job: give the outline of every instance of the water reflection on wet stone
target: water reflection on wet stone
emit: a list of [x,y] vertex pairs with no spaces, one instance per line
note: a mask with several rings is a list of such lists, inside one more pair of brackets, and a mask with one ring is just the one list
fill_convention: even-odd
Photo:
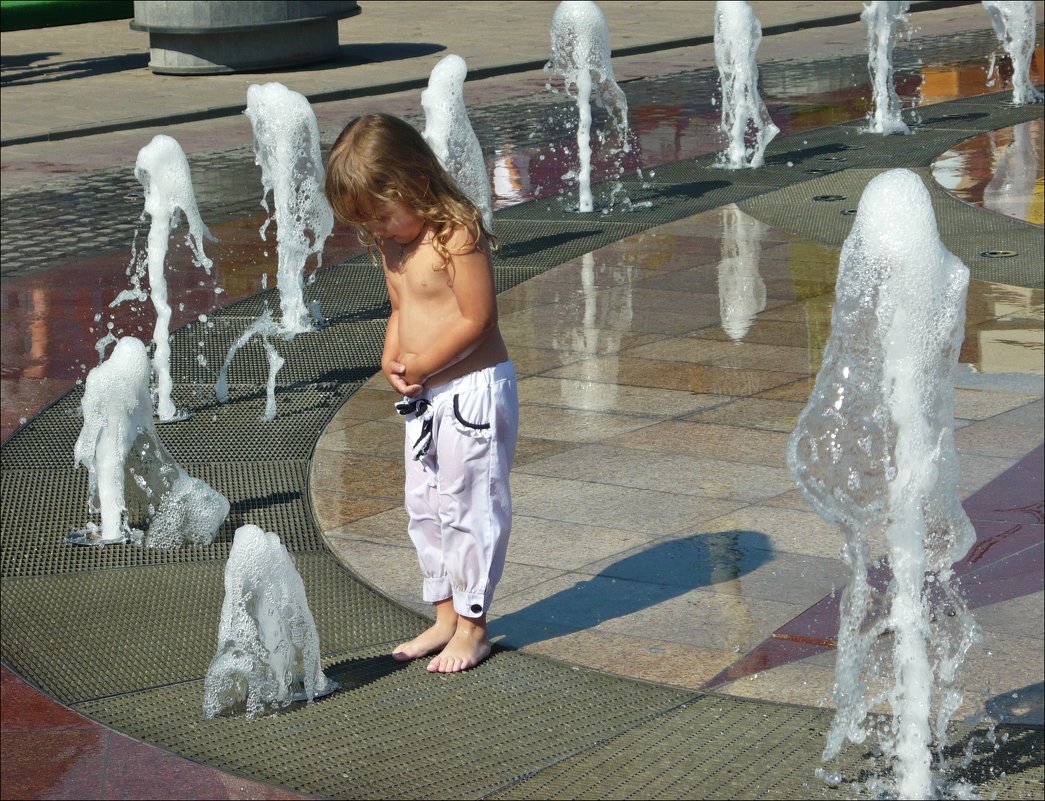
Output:
[[944,152],[932,165],[932,174],[937,183],[965,202],[981,206],[997,213],[1040,225],[1045,221],[1045,208],[1043,188],[1045,171],[1041,155],[1045,141],[1045,120],[1039,119],[973,137]]

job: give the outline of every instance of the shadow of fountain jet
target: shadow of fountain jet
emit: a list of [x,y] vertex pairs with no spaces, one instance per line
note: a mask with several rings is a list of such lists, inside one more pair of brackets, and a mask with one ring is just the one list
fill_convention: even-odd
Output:
[[597,573],[531,605],[493,620],[490,625],[491,636],[500,638],[498,644],[518,648],[575,631],[591,629],[608,620],[625,617],[696,589],[732,581],[773,559],[772,543],[763,533],[750,530],[694,534],[683,538],[661,541],[606,566]]
[[[969,497],[963,504],[976,530],[977,539],[966,556],[954,564],[953,570],[969,610],[1041,591],[1045,585],[1045,530],[1041,489],[1045,479],[1045,445],[1039,445],[1019,462]],[[775,631],[770,638],[702,685],[701,690],[708,691],[727,683],[837,647],[841,592],[826,597]],[[868,582],[879,597],[888,585],[892,574],[884,559],[880,565],[868,570]],[[882,613],[881,607],[871,615]]]

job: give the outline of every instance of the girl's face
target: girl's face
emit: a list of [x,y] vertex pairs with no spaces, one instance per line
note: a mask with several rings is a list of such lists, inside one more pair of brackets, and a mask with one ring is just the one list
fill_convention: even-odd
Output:
[[366,228],[374,236],[385,241],[394,241],[401,246],[411,244],[420,236],[425,224],[424,219],[415,213],[411,208],[401,201],[396,201],[380,208],[380,216],[375,220],[367,224]]

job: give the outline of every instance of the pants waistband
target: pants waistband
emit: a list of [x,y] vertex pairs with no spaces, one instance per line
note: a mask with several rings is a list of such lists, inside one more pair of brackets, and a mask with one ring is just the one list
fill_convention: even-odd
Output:
[[488,387],[505,380],[514,380],[516,376],[514,365],[511,359],[490,367],[484,368],[464,375],[440,385],[430,390],[425,390],[421,396],[432,401],[442,395]]

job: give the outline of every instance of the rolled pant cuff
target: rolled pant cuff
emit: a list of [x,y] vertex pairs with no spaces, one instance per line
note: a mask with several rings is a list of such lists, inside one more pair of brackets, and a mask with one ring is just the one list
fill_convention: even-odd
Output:
[[453,600],[455,611],[460,615],[465,617],[474,618],[479,617],[487,611],[488,602],[484,593],[473,592],[469,592],[458,590],[454,590],[453,595]]
[[441,577],[427,577],[423,579],[422,596],[423,600],[428,603],[434,603],[445,600],[453,595],[450,579],[446,576]]

